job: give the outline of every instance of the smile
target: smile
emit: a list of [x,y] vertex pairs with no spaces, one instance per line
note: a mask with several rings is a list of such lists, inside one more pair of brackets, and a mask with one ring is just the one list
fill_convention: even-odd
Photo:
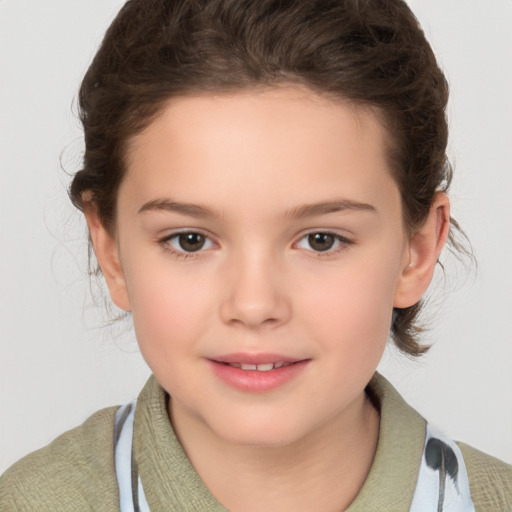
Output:
[[307,366],[311,363],[311,359],[302,359],[275,354],[231,354],[207,360],[214,375],[225,384],[239,391],[251,393],[263,393],[272,391],[299,378]]

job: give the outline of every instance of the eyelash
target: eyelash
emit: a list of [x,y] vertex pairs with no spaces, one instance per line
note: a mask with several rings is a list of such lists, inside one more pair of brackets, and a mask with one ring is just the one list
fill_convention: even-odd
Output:
[[[185,230],[176,232],[163,238],[158,241],[165,251],[173,255],[178,259],[189,259],[197,257],[199,253],[204,251],[202,247],[196,251],[192,251],[188,252],[184,250],[175,249],[170,245],[170,241],[177,238],[182,235],[187,235],[191,234],[195,235],[199,235],[203,237],[212,244],[210,237],[200,231],[194,230]],[[307,251],[316,257],[325,258],[335,255],[345,250],[354,243],[354,242],[339,234],[328,231],[312,231],[303,235],[294,245],[296,245],[307,238],[312,235],[323,235],[333,237],[335,241],[339,243],[339,246],[333,249],[328,249],[324,251],[316,251],[312,248]]]

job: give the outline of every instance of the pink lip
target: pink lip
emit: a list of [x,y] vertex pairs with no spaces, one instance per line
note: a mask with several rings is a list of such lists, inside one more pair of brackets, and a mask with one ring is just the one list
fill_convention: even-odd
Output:
[[[286,384],[300,375],[310,361],[309,359],[299,359],[277,354],[231,354],[217,357],[207,360],[215,376],[223,382],[231,387],[243,392],[254,393],[262,393],[269,392]],[[269,363],[290,363],[285,366],[267,371],[249,370],[244,370],[229,365],[229,363],[250,364],[255,365]]]

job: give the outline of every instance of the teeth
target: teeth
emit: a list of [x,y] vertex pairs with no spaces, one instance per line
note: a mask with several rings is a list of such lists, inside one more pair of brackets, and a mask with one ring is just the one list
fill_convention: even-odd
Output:
[[260,371],[268,371],[273,369],[274,367],[274,363],[267,363],[265,364],[261,364],[257,365],[257,370]]
[[263,371],[263,372],[272,370],[277,369],[292,363],[278,362],[280,363],[266,363],[255,365],[257,364],[234,363],[230,363],[227,365],[244,370],[251,371]]

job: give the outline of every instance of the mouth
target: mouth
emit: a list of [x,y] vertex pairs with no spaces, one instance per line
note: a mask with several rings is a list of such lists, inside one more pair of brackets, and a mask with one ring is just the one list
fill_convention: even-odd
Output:
[[250,393],[261,393],[270,392],[299,378],[312,359],[304,359],[277,354],[263,353],[256,354],[252,353],[239,353],[213,357],[207,359],[213,372],[222,382],[239,391]]
[[231,363],[220,361],[214,361],[226,366],[228,366],[246,371],[252,371],[265,372],[277,369],[296,364],[301,361],[286,362],[284,361],[278,362],[272,362],[256,364],[246,363],[239,363],[237,362]]

